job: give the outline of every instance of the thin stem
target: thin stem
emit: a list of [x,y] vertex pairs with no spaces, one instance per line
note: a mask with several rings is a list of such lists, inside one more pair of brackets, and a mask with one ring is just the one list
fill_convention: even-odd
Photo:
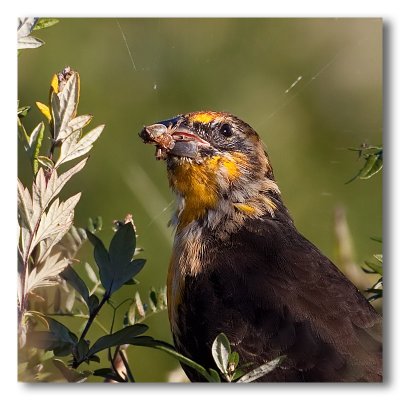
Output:
[[124,350],[119,349],[119,354],[124,364],[126,370],[127,376],[130,382],[135,382],[135,380],[134,378],[127,359],[124,353]]
[[104,305],[109,298],[109,296],[108,295],[104,295],[101,301],[98,306],[89,317],[89,318],[83,331],[80,337],[79,341],[83,340],[85,337],[88,331],[95,319],[103,305]]

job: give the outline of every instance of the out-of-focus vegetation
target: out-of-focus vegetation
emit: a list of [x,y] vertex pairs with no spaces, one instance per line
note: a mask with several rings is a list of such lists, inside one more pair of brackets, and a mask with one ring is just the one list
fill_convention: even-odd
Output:
[[[35,50],[25,50],[19,56],[19,105],[34,105],[38,99],[46,100],[48,82],[54,72],[67,65],[80,72],[84,95],[80,102],[80,114],[94,114],[94,124],[104,123],[108,126],[83,173],[77,174],[64,190],[64,197],[83,192],[75,213],[75,225],[84,227],[89,216],[102,215],[104,223],[102,238],[107,244],[113,235],[112,222],[116,215],[123,215],[132,210],[138,234],[138,246],[144,249],[147,265],[140,275],[139,293],[145,298],[150,288],[164,286],[173,234],[167,227],[173,199],[168,187],[164,165],[153,158],[153,149],[143,145],[137,135],[142,126],[181,113],[203,109],[230,111],[257,129],[267,147],[282,194],[299,230],[340,266],[340,260],[334,244],[333,210],[339,203],[345,207],[353,240],[354,258],[359,265],[380,251],[380,244],[368,238],[382,236],[382,177],[377,173],[367,184],[358,179],[348,185],[344,184],[360,166],[353,154],[346,149],[361,144],[381,144],[382,138],[382,21],[378,19],[111,19],[62,19],[59,24],[33,34],[47,44]],[[134,361],[133,372],[137,381],[164,381],[168,371],[177,367],[177,361],[162,353],[147,349],[129,347],[126,354]],[[149,335],[171,342],[166,312],[159,312],[149,319]],[[19,177],[26,187],[32,179],[32,163],[24,154],[23,144],[19,144]],[[32,108],[24,119],[26,132],[32,132],[42,116],[38,109]],[[130,294],[134,298],[137,288],[128,287],[115,294],[116,305]],[[80,260],[90,260],[92,250],[86,243],[77,255]],[[111,323],[114,310],[105,308],[101,318]],[[104,334],[100,327],[94,326],[92,340]],[[98,367],[110,367],[105,356]],[[42,147],[51,146],[45,133]],[[78,265],[77,272],[85,272],[85,265]],[[83,321],[75,321],[76,327]]]

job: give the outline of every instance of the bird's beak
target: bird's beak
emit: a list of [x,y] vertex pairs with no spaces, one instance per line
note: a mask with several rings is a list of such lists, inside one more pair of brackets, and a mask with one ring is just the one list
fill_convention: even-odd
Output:
[[181,117],[176,117],[170,120],[162,121],[153,125],[145,126],[139,135],[145,143],[156,145],[156,159],[164,159],[169,155],[181,157],[196,158],[199,156],[199,147],[210,147],[210,144],[196,134],[190,128],[183,126]]

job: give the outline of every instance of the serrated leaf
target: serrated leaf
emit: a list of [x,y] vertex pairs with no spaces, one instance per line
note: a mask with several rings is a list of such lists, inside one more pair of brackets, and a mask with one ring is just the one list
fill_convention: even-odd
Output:
[[231,353],[231,349],[230,344],[228,339],[224,333],[220,333],[215,339],[212,345],[212,355],[215,362],[220,371],[224,374],[228,374],[228,363],[229,357]]
[[93,144],[98,138],[104,129],[105,125],[101,125],[85,134],[79,141],[80,131],[76,131],[69,135],[62,143],[61,148],[60,156],[56,163],[56,167],[68,161],[72,160],[85,154],[90,151],[93,146]]
[[110,245],[110,251],[107,251],[103,243],[98,237],[87,230],[87,234],[89,239],[94,246],[94,256],[99,269],[100,279],[103,286],[106,290],[107,296],[109,296],[137,274],[143,267],[146,261],[141,259],[131,261],[134,251],[134,247],[135,243],[133,241],[135,237],[133,225],[130,222],[124,225],[115,233]]
[[38,172],[39,165],[38,167],[38,160],[39,154],[43,139],[45,126],[43,122],[40,122],[30,135],[29,142],[29,154],[30,156],[34,174]]
[[18,178],[17,186],[18,190],[17,192],[18,196],[17,195],[18,211],[18,217],[20,226],[27,228],[29,232],[32,232],[32,227],[31,220],[33,212],[32,199],[28,190],[23,185]]
[[38,21],[38,18],[34,18],[29,17],[25,18],[18,18],[17,37],[20,38],[28,36],[32,31],[34,27]]
[[44,43],[43,41],[39,39],[32,36],[28,36],[26,37],[22,37],[18,39],[17,48],[19,50],[31,48],[36,48],[41,47]]
[[240,378],[237,382],[238,383],[249,383],[255,380],[260,378],[265,375],[273,371],[282,361],[285,357],[281,356],[258,367],[247,373]]
[[87,358],[105,349],[116,346],[120,345],[129,344],[131,339],[143,333],[148,329],[147,325],[141,324],[136,324],[124,328],[112,334],[104,336],[97,340],[87,354]]
[[35,226],[50,203],[72,177],[84,167],[87,161],[87,157],[58,177],[57,171],[53,169],[49,179],[46,184],[44,172],[42,168],[40,168],[36,176],[36,180],[32,187],[34,213],[31,218],[32,220],[31,225]]
[[51,120],[51,115],[50,108],[46,105],[42,103],[37,101],[36,104],[36,105],[42,114],[47,118],[48,122],[52,121]]
[[79,130],[79,131],[89,124],[93,117],[90,115],[84,115],[76,117],[69,121],[67,125],[61,129],[58,135],[57,140],[63,140],[68,136],[74,132]]
[[67,128],[69,122],[75,117],[77,110],[79,99],[79,73],[73,72],[60,93],[52,92],[50,101],[51,107],[51,112],[53,124],[53,137],[54,141],[61,140],[60,133]]
[[31,272],[30,272],[26,281],[26,288],[25,293],[28,293],[35,289],[39,287],[47,286],[51,286],[58,283],[53,280],[68,266],[68,260],[64,259],[58,260],[59,255],[52,255],[54,256],[48,257],[41,268],[37,267],[33,268]]
[[59,19],[53,18],[39,18],[38,22],[36,24],[33,29],[34,30],[38,30],[50,27],[58,23],[59,21]]
[[83,280],[82,280],[73,268],[69,265],[64,269],[60,275],[60,276],[68,282],[82,297],[88,306],[89,306],[89,292],[87,287]]
[[51,205],[47,213],[44,212],[40,220],[39,226],[33,238],[31,248],[32,249],[41,241],[54,235],[58,235],[62,232],[65,234],[69,229],[73,221],[74,209],[80,198],[81,193],[79,193],[60,203],[57,197]]
[[65,365],[63,361],[59,359],[52,359],[53,363],[67,381],[67,382],[74,383],[81,383],[86,381],[88,376],[89,376],[93,373],[90,371],[78,371]]

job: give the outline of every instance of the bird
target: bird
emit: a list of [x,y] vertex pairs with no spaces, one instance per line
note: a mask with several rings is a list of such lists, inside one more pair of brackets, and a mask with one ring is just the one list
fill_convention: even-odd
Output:
[[[250,125],[230,113],[213,111],[198,111],[179,115],[144,127],[139,134],[144,142],[156,146],[156,157],[165,161],[169,184],[176,197],[176,209],[170,222],[176,231],[167,276],[167,299],[169,320],[175,347],[180,353],[207,368],[216,368],[210,349],[217,335],[224,333],[243,364],[254,368],[282,356],[283,360],[275,369],[259,378],[256,382],[382,382],[382,317],[363,295],[327,257],[298,231],[284,203],[274,175],[270,159],[258,134]],[[191,382],[204,382],[204,377],[188,366],[181,365]]]

